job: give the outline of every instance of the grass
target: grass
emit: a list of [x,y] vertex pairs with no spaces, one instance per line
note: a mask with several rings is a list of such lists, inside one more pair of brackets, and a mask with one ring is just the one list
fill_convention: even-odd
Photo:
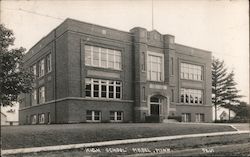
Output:
[[187,134],[204,133],[216,132],[231,131],[236,131],[229,126],[217,125],[186,124],[164,123],[126,123],[118,124],[108,123],[94,124],[86,123],[84,124],[72,124],[50,125],[37,125],[21,126],[1,127],[2,139],[2,149],[7,149],[24,148],[45,146],[58,145],[70,144],[83,143],[105,141],[125,139],[142,138],[151,137],[166,136]]
[[[168,141],[151,142],[128,144],[99,147],[74,149],[58,151],[42,152],[36,153],[20,154],[10,155],[6,155],[6,157],[48,157],[46,156],[53,157],[80,157],[87,156],[85,157],[96,156],[139,156],[180,156],[184,154],[187,156],[220,156],[218,155],[227,156],[247,156],[250,152],[249,145],[250,147],[249,138],[249,134],[235,134],[233,135],[226,135],[223,137],[204,137],[200,138],[200,137],[188,139],[180,139]],[[132,150],[140,148],[146,148],[152,152],[150,153],[139,153]],[[206,153],[201,150],[204,148],[210,148],[216,148],[213,153]],[[95,150],[99,149],[101,152],[97,152],[91,151],[90,153],[87,149]],[[163,151],[168,149],[171,152],[165,155]],[[118,149],[120,150],[124,150],[127,152],[121,152],[113,151]]]

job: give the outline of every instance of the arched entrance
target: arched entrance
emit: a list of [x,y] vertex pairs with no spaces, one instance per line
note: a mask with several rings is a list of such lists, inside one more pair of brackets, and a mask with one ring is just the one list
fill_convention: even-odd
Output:
[[165,119],[167,118],[168,114],[168,108],[169,104],[168,103],[168,99],[167,97],[160,94],[152,94],[154,95],[149,95],[148,100],[148,116],[146,116],[146,122],[161,122]]
[[153,116],[160,116],[161,110],[161,106],[162,100],[159,98],[154,96],[150,98],[150,115]]

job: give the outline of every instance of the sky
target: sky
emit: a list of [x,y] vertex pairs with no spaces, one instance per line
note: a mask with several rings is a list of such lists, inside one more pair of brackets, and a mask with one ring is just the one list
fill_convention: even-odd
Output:
[[234,70],[238,89],[241,90],[240,94],[245,96],[242,100],[249,102],[249,29],[248,4],[248,0],[222,0],[218,1],[214,0],[180,0],[176,1],[172,0],[152,0],[135,0],[96,0],[88,1],[84,0],[60,1],[38,1],[33,0],[21,1],[14,0],[10,1],[5,0],[1,2],[1,22],[7,27],[13,30],[16,38],[15,42],[15,46],[20,47],[24,47],[28,50],[43,37],[67,18],[71,18],[83,21],[113,28],[126,31],[138,26],[146,28],[148,30],[152,30],[152,3],[153,5],[154,28],[162,34],[170,34],[175,36],[175,42],[185,45],[207,50],[212,51],[212,55],[220,59],[224,60],[229,71]]

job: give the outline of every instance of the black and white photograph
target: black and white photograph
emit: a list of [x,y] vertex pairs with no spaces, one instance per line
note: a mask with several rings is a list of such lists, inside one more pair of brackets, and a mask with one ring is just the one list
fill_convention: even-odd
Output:
[[249,49],[249,0],[51,0],[0,0],[0,91],[1,125],[0,148],[2,157],[69,157],[124,156],[128,157],[161,156],[195,156],[199,157],[220,156],[224,157],[237,156],[250,156],[250,71],[249,64],[250,60]]

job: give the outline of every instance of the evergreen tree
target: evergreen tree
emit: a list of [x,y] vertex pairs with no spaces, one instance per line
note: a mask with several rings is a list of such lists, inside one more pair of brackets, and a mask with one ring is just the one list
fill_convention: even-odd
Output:
[[222,61],[218,59],[213,57],[212,62],[212,102],[214,106],[215,110],[215,120],[217,120],[217,111],[220,106],[224,104],[225,94],[224,89],[225,91],[225,83],[227,79],[227,70],[225,66],[224,61]]
[[230,119],[230,112],[233,108],[234,106],[232,105],[238,105],[240,101],[239,98],[242,98],[243,96],[238,94],[239,92],[239,91],[236,87],[237,83],[234,80],[234,71],[230,72],[232,73],[229,73],[227,77],[223,88],[224,92],[223,99],[224,103],[223,105],[224,107],[229,109],[229,121]]
[[12,31],[6,28],[1,24],[0,25],[0,106],[11,105],[13,101],[17,101],[17,98],[20,93],[29,93],[32,88],[33,75],[28,71],[23,68],[23,64],[22,61],[24,54],[25,49],[21,47],[22,48],[11,48],[9,47],[14,45],[14,39],[15,39]]

